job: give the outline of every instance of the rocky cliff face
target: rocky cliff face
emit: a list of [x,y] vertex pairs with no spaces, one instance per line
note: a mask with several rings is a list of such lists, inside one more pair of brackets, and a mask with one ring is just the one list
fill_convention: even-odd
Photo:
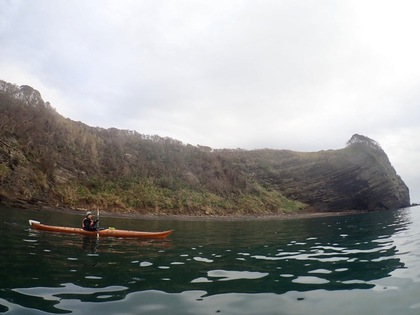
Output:
[[251,155],[252,159],[241,159],[248,162],[244,166],[256,178],[267,185],[274,187],[283,193],[286,197],[304,202],[318,210],[325,211],[356,210],[377,210],[394,209],[409,206],[410,200],[408,188],[396,172],[385,153],[376,142],[364,136],[354,135],[346,148],[339,150],[333,150],[310,153],[304,153],[288,151],[262,150],[246,153]]
[[182,214],[206,212],[210,213],[217,208],[217,214],[266,213],[276,214],[301,209],[308,205],[319,211],[364,210],[375,210],[399,208],[409,206],[410,201],[408,188],[397,174],[380,145],[367,137],[354,134],[345,149],[306,153],[281,150],[213,150],[207,147],[194,147],[169,138],[141,135],[135,132],[110,129],[95,128],[63,118],[48,103],[43,101],[39,92],[28,86],[19,87],[0,80],[0,203],[5,200],[26,204],[42,204],[67,207],[100,207],[104,209],[120,209],[137,212],[141,210]]
[[36,90],[29,86],[25,85],[19,86],[0,80],[0,91],[8,94],[14,97],[15,99],[23,101],[26,105],[30,106],[39,107],[50,107],[50,102],[44,102],[39,91]]

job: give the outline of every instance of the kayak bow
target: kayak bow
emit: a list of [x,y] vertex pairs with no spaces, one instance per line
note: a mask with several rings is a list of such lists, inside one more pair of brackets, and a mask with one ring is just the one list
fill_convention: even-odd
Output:
[[98,231],[87,231],[80,228],[66,227],[58,226],[46,225],[34,220],[29,220],[29,223],[34,229],[47,231],[54,232],[64,233],[79,234],[96,237],[96,236],[115,237],[137,238],[154,239],[163,239],[169,236],[174,230],[163,231],[159,232],[152,232],[136,231],[113,229],[106,229]]

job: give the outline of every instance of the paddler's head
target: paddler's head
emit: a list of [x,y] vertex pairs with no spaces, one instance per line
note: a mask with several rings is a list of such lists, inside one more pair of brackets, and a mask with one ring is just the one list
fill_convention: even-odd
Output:
[[86,216],[87,217],[91,216],[92,214],[92,212],[91,211],[87,211]]

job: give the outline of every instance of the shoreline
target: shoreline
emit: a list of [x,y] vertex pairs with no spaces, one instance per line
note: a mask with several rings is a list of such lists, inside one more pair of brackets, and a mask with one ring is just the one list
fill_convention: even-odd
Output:
[[[323,217],[330,217],[352,215],[367,213],[372,211],[353,210],[337,211],[332,211],[326,212],[310,210],[301,210],[293,213],[273,214],[267,214],[231,215],[191,215],[169,214],[151,214],[129,213],[108,212],[104,210],[100,210],[100,217],[117,218],[123,218],[139,220],[170,220],[193,221],[238,221],[261,220],[288,220],[303,219]],[[50,206],[44,206],[40,207],[31,207],[25,209],[30,209],[33,211],[48,211],[60,213],[66,213],[75,215],[79,214],[83,216],[88,209],[57,208]],[[90,210],[96,217],[96,209],[94,210]]]
[[[235,214],[221,215],[213,214],[205,215],[183,214],[170,214],[164,213],[160,214],[148,213],[135,213],[112,212],[104,210],[100,210],[100,216],[112,218],[123,218],[141,220],[172,220],[195,221],[238,221],[261,220],[287,220],[304,219],[324,217],[330,217],[352,215],[363,214],[377,211],[361,210],[325,211],[317,211],[312,208],[308,208],[303,210],[299,210],[291,213],[273,214]],[[56,207],[49,205],[32,205],[19,203],[7,202],[6,203],[0,202],[0,206],[2,206],[19,209],[24,209],[37,212],[42,211],[48,211],[60,213],[65,213],[75,215],[84,215],[88,209],[80,209],[60,207]],[[419,206],[419,204],[411,204],[408,208]],[[91,209],[92,213],[96,216],[96,209]],[[379,211],[390,211],[388,210],[376,210]]]

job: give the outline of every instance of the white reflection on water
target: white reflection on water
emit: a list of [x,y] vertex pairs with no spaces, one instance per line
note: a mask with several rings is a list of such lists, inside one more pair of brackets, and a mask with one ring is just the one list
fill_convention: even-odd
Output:
[[[259,272],[243,271],[221,270],[211,270],[207,272],[207,277],[200,277],[192,280],[191,283],[206,283],[216,281],[223,281],[244,280],[253,280],[263,278],[269,275],[269,273]],[[208,279],[212,277],[214,279]]]
[[311,276],[300,276],[292,280],[293,283],[310,284],[325,284],[331,282],[327,280],[322,278]]
[[202,257],[194,257],[193,259],[196,261],[201,262],[208,263],[212,263],[214,260]]
[[38,297],[45,300],[54,301],[60,301],[62,295],[72,295],[76,296],[91,295],[102,296],[102,300],[104,293],[109,297],[113,297],[115,293],[120,291],[124,291],[128,289],[127,287],[119,286],[112,286],[101,288],[96,287],[92,288],[86,287],[81,287],[71,283],[65,283],[58,287],[44,287],[22,288],[18,288],[11,290],[17,293],[34,297]]

